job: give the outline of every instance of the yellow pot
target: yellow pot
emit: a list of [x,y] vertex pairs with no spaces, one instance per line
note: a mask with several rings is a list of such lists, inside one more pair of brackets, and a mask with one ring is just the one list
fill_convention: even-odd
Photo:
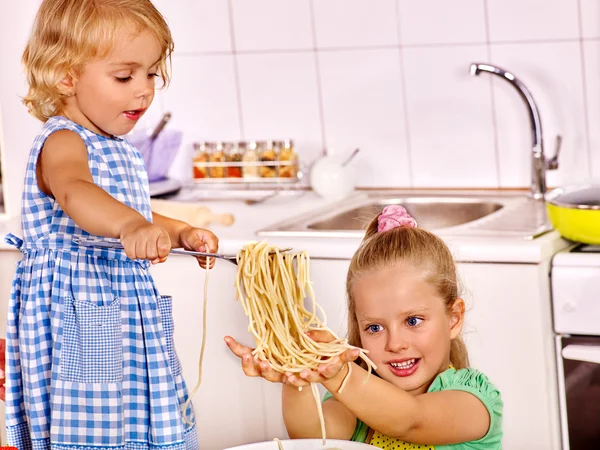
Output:
[[577,185],[563,188],[558,188],[546,193],[545,198],[549,220],[557,231],[565,238],[573,241],[600,246],[600,185]]

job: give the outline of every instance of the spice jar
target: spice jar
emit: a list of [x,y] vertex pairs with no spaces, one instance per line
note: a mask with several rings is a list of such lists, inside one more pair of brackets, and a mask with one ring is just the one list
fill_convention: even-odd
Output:
[[223,144],[219,142],[211,148],[209,148],[209,152],[208,157],[210,163],[215,163],[215,165],[209,167],[209,176],[212,178],[225,178],[225,161],[226,161],[224,148]]
[[286,164],[280,165],[279,170],[279,176],[283,178],[296,178],[298,175],[299,167],[298,160],[298,156],[294,149],[293,141],[291,139],[287,139],[280,142],[279,159],[280,162],[285,162]]
[[[243,163],[244,161],[243,172],[243,178],[255,178],[259,177],[259,167],[257,163],[259,159],[257,148],[257,144],[254,140],[248,143],[246,150],[243,152],[242,159]],[[244,143],[240,143],[239,145],[244,144],[244,148],[247,145]]]
[[242,159],[242,154],[240,151],[239,144],[233,143],[234,144],[229,144],[226,150],[226,157],[228,162],[235,164],[227,166],[227,178],[242,178],[242,169],[241,165]]
[[208,177],[206,164],[208,161],[208,156],[207,152],[206,143],[197,143],[197,142],[193,144],[194,152],[192,162],[193,160],[193,179],[200,179]]
[[[261,141],[257,143],[259,155],[259,158],[262,163],[269,162],[277,162],[277,154],[272,142],[270,141]],[[260,165],[260,176],[263,178],[272,178],[277,177],[277,165]]]

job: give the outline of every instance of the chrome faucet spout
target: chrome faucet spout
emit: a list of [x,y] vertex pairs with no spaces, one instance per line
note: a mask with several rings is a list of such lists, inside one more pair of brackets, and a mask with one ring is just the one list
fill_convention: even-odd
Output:
[[526,104],[532,132],[532,165],[531,196],[537,199],[541,199],[546,191],[546,170],[551,170],[557,167],[557,159],[553,157],[553,163],[550,168],[544,154],[542,126],[538,108],[534,99],[531,93],[527,88],[514,74],[499,67],[486,63],[471,63],[470,70],[471,75],[478,76],[480,73],[485,72],[501,77],[510,83],[517,91]]

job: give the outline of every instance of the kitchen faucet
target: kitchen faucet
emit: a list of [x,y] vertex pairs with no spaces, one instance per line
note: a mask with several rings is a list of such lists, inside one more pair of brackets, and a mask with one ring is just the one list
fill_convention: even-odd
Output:
[[485,63],[472,63],[470,67],[470,74],[476,76],[483,72],[487,72],[501,77],[510,82],[512,86],[516,88],[522,98],[527,104],[533,139],[532,148],[532,176],[530,190],[530,195],[535,199],[542,199],[546,190],[546,170],[554,170],[558,168],[558,156],[562,139],[561,136],[557,136],[556,147],[556,154],[551,158],[547,160],[544,154],[543,140],[541,120],[537,106],[530,92],[522,82],[511,73],[503,69],[493,65]]

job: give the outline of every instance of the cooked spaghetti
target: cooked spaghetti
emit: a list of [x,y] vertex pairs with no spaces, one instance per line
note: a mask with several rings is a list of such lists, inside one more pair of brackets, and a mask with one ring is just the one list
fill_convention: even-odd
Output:
[[[237,255],[238,269],[236,284],[239,299],[249,320],[249,330],[255,337],[256,347],[252,354],[260,360],[268,362],[275,371],[282,373],[299,373],[306,369],[315,370],[328,359],[338,356],[350,349],[357,348],[348,344],[347,340],[338,337],[326,324],[326,314],[316,302],[309,276],[310,261],[307,252],[283,253],[278,248],[263,242],[247,244]],[[323,441],[325,445],[326,433],[319,392],[316,384],[310,384],[318,411]],[[324,330],[332,334],[334,339],[327,343],[313,341],[306,332],[315,330]],[[359,348],[359,356],[367,363],[369,372],[376,367],[366,354],[365,350]],[[340,388],[341,393],[350,374],[350,369]],[[308,310],[304,303],[308,297],[310,305]]]

